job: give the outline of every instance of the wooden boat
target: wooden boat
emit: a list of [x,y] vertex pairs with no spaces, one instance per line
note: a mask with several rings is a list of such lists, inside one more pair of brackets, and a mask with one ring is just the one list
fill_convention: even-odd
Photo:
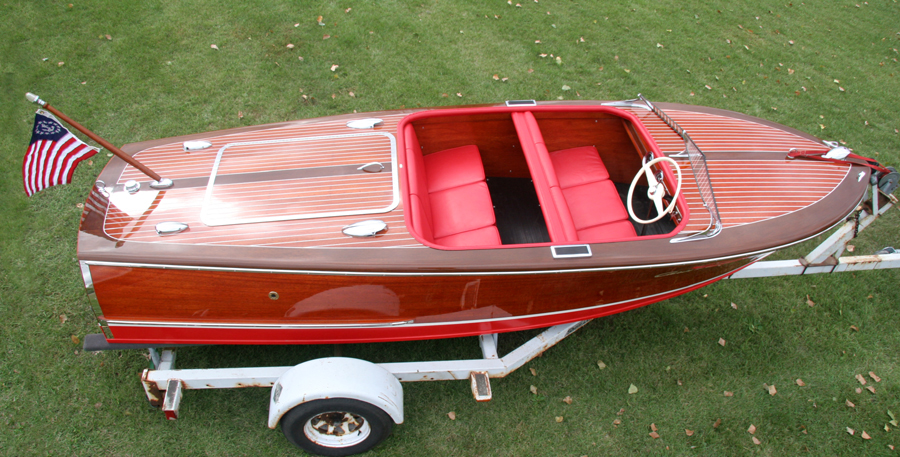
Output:
[[[834,147],[796,130],[733,112],[687,105],[652,104],[642,99],[622,102],[511,102],[492,106],[402,110],[337,116],[236,129],[125,145],[124,151],[175,183],[167,189],[154,189],[139,171],[116,157],[107,164],[85,205],[78,241],[78,259],[101,328],[109,344],[298,344],[372,342],[457,337],[539,328],[617,313],[680,295],[728,276],[780,248],[813,237],[848,217],[866,192],[871,170],[858,160],[820,161],[788,158],[790,150],[827,152]],[[659,219],[644,225],[635,219]]]

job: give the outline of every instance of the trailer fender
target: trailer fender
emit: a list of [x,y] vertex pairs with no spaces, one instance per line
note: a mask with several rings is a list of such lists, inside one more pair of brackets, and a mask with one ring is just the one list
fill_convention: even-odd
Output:
[[273,429],[277,426],[283,415],[298,405],[313,400],[343,398],[359,400],[375,406],[387,413],[396,424],[403,423],[403,394],[401,384],[392,373],[370,362],[352,358],[333,357],[313,360],[299,364],[289,369],[277,379],[270,394],[268,426]]

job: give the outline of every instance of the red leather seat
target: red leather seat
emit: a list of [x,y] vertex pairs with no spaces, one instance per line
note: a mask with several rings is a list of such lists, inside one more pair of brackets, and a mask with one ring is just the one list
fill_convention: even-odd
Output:
[[553,152],[549,154],[556,170],[562,192],[565,198],[580,241],[604,241],[637,236],[626,210],[612,181],[595,147],[587,146]]
[[412,126],[408,125],[404,131],[406,145],[407,171],[409,177],[411,228],[422,238],[437,245],[462,247],[467,246],[488,246],[501,244],[489,191],[485,181],[483,164],[477,146],[471,145],[450,149],[422,156],[420,145]]
[[596,148],[592,146],[579,147],[548,153],[537,119],[530,111],[511,113],[543,210],[549,234],[552,242],[600,242],[633,237],[637,236],[622,202],[605,166],[602,161]]

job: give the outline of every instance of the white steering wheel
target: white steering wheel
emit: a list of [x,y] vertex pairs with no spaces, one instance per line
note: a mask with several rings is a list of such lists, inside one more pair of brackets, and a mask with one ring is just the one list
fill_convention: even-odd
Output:
[[[681,170],[676,161],[668,157],[660,157],[645,163],[637,173],[630,186],[627,197],[627,209],[631,218],[637,222],[643,224],[649,224],[657,221],[667,214],[673,211],[682,186],[682,175]],[[649,187],[647,195],[654,203],[659,216],[649,220],[644,220],[637,217],[634,213],[632,206],[632,197],[638,181],[643,173],[646,177]],[[661,181],[657,181],[651,168],[654,165],[665,160],[670,163],[677,172],[677,187],[671,200],[670,206],[664,208],[663,196],[667,193],[664,185]]]

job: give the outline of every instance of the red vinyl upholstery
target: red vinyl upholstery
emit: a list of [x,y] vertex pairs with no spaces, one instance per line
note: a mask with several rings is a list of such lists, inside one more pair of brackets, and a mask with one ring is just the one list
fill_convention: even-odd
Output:
[[531,112],[520,112],[512,114],[535,185],[539,200],[542,206],[551,240],[555,242],[600,242],[637,236],[632,224],[596,148],[592,146],[579,147],[548,153],[538,123]]
[[412,125],[407,125],[404,131],[409,182],[411,223],[417,233],[428,242],[445,246],[482,246],[501,245],[501,240],[496,225],[491,198],[485,179],[483,164],[477,147],[473,145],[453,148],[424,156]]

